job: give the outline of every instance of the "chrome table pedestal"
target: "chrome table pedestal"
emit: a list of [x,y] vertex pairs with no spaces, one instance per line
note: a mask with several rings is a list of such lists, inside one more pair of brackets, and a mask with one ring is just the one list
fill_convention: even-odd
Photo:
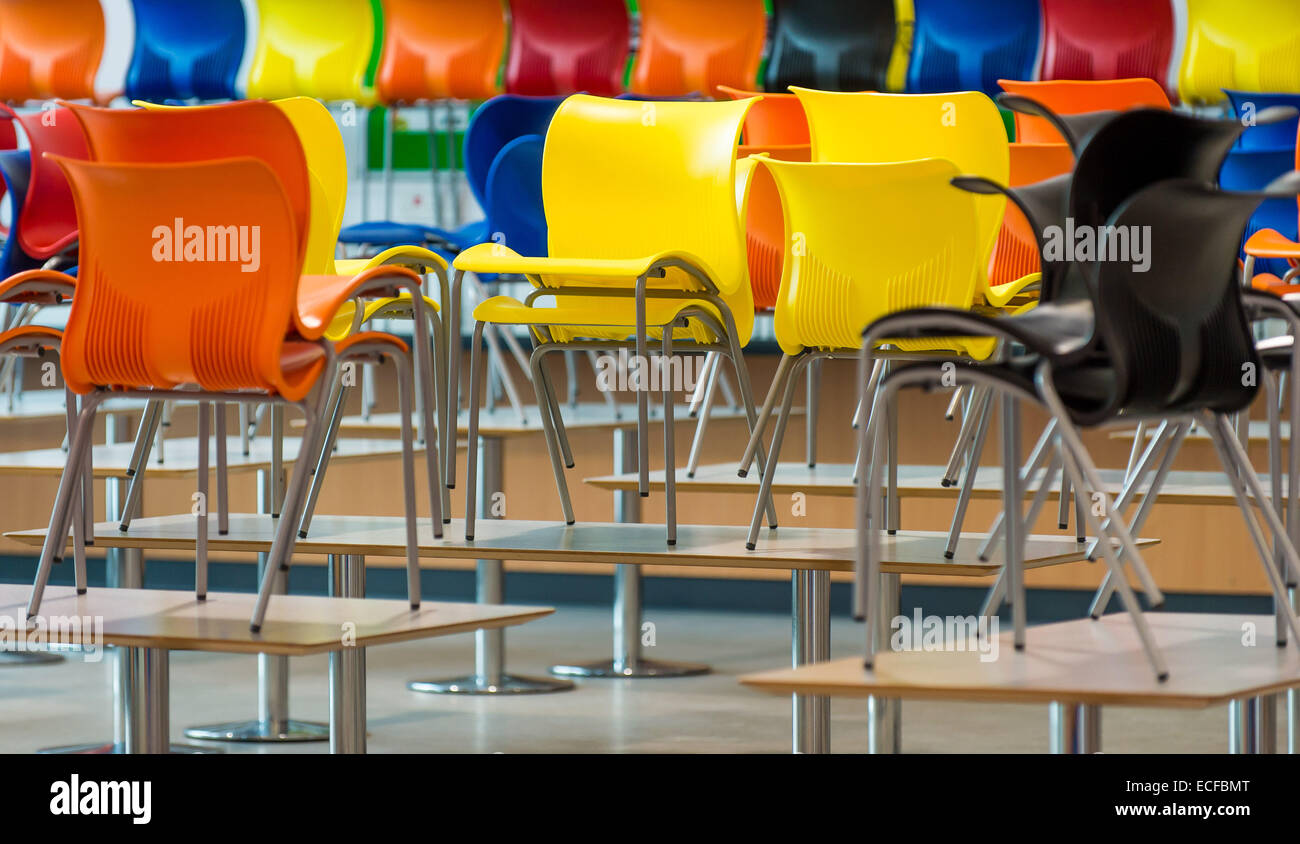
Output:
[[[872,696],[868,700],[868,752],[875,754],[901,753],[901,699]],[[900,576],[896,574],[881,574],[880,605],[877,615],[877,642],[888,643],[893,632],[892,621],[900,614],[901,584]]]
[[[366,750],[366,660],[365,649],[353,646],[329,652],[330,737],[330,752],[336,754],[364,754]],[[365,598],[365,557],[349,555],[330,555],[329,562],[330,595],[334,597]]]
[[1270,694],[1257,697],[1235,700],[1229,703],[1229,752],[1233,754],[1273,754],[1277,752],[1277,706],[1282,696],[1277,694]]
[[[830,655],[830,634],[829,619],[830,597],[830,577],[828,571],[796,570],[792,572],[792,663],[794,667],[828,660]],[[830,753],[830,700],[827,696],[792,695],[793,753]]]
[[[546,693],[573,689],[572,681],[512,675],[505,672],[505,635],[502,629],[481,630],[475,631],[475,670],[472,675],[443,680],[414,680],[407,683],[408,690],[425,693],[479,695],[512,695]],[[478,511],[480,519],[504,517],[496,494],[502,494],[504,439],[482,435],[479,439],[479,462]],[[502,604],[504,600],[504,563],[499,560],[477,560],[476,601],[482,604]]]
[[[258,654],[258,718],[250,720],[192,727],[185,730],[185,735],[192,739],[208,741],[267,743],[324,741],[329,739],[329,728],[325,724],[295,720],[289,717],[289,656]],[[283,470],[276,472],[258,471],[258,511],[270,515],[272,511],[270,501],[282,501],[284,492]],[[283,406],[272,406],[272,430],[273,466],[282,466]],[[287,580],[284,572],[279,574],[275,589],[276,594],[287,594]],[[257,577],[260,583],[266,565],[267,553],[258,553]]]
[[[591,678],[642,678],[694,676],[710,673],[710,667],[702,664],[669,662],[642,658],[643,602],[642,593],[643,577],[640,565],[626,564],[617,566],[615,574],[615,597],[613,615],[613,659],[595,663],[551,666],[550,672],[561,676]],[[636,430],[620,429],[613,430],[614,456],[614,474],[630,472],[635,464],[638,444]],[[614,491],[615,521],[619,523],[636,523],[640,521],[640,501],[637,493],[621,491]]]
[[1091,754],[1101,752],[1101,706],[1093,704],[1054,702],[1049,707],[1050,752],[1054,754]]

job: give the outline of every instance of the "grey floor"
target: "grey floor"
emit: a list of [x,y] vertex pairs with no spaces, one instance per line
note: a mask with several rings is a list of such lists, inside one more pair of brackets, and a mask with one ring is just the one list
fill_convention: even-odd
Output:
[[[465,674],[473,665],[472,635],[374,648],[368,652],[369,752],[546,753],[590,752],[721,753],[784,753],[790,750],[790,702],[740,687],[737,675],[788,664],[790,627],[788,616],[649,610],[645,618],[655,625],[656,646],[647,650],[650,657],[706,662],[715,668],[709,676],[658,680],[585,680],[568,692],[506,699],[423,695],[406,691],[406,680]],[[89,665],[73,654],[61,665],[0,669],[0,752],[28,752],[48,746],[105,740],[113,735],[112,659]],[[904,749],[909,752],[1045,752],[1048,748],[1046,707],[914,702],[904,705]],[[177,740],[187,726],[252,717],[256,712],[256,658],[180,652],[173,655],[171,671],[171,726]],[[1223,753],[1227,748],[1227,711],[1221,708],[1198,712],[1112,708],[1103,714],[1105,752]],[[509,668],[516,673],[542,673],[550,663],[595,660],[609,655],[610,613],[598,609],[561,607],[554,616],[507,634]],[[291,713],[297,718],[325,721],[328,717],[327,658],[310,656],[292,660]],[[863,752],[866,746],[866,701],[833,701],[832,745],[836,752]],[[862,629],[848,620],[833,625],[833,655],[846,656],[858,651]],[[231,752],[326,752],[325,743],[288,746],[224,745]]]

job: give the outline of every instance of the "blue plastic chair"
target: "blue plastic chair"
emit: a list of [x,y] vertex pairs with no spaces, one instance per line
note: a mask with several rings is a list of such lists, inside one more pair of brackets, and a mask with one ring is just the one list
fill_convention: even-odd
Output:
[[128,97],[159,102],[165,100],[220,100],[237,98],[236,77],[245,48],[246,26],[243,4],[238,0],[187,0],[183,4],[170,0],[132,0],[135,20],[135,49],[126,77],[125,89]]
[[[1295,169],[1297,153],[1292,149],[1260,149],[1232,150],[1227,157],[1220,172],[1220,186],[1226,190],[1249,191],[1262,189],[1276,178]],[[1243,243],[1258,231],[1267,228],[1272,228],[1292,240],[1296,240],[1299,226],[1297,201],[1293,198],[1264,200],[1251,218],[1243,239]],[[1291,268],[1285,259],[1256,259],[1254,274],[1269,273],[1282,278]],[[1258,131],[1264,127],[1254,127],[1245,134]]]
[[503,244],[522,255],[544,257],[548,255],[547,229],[542,194],[542,168],[545,140],[544,136],[532,134],[516,138],[505,145],[494,160],[488,174],[486,189],[488,213],[486,239]]
[[[506,219],[511,212],[493,208],[494,193],[489,187],[492,169],[499,154],[513,141],[526,136],[545,137],[554,114],[565,97],[534,97],[515,95],[501,95],[485,102],[473,115],[466,129],[463,152],[465,172],[472,192],[485,214],[485,219],[469,223],[453,231],[425,225],[390,222],[368,222],[346,227],[340,235],[340,243],[375,247],[411,244],[425,246],[441,253],[454,253],[489,240],[492,232],[503,230],[490,223],[494,219]],[[513,202],[504,180],[495,194],[498,202]],[[545,251],[521,254],[545,255]],[[537,191],[540,197],[540,171]]]
[[954,91],[977,90],[994,97],[998,92],[997,79],[1033,79],[1041,32],[1041,11],[1039,0],[988,0],[984,2],[969,0],[914,0],[915,17],[913,46],[906,81],[907,93],[938,93]]
[[10,205],[10,231],[0,250],[0,279],[8,278],[16,273],[41,267],[41,262],[27,255],[20,246],[18,240],[18,221],[21,216],[30,180],[31,169],[29,152],[25,150],[0,150],[0,173]]
[[[1263,125],[1252,126],[1240,135],[1235,148],[1243,150],[1295,150],[1297,143],[1297,134],[1300,130],[1300,115],[1289,120]],[[1254,93],[1224,89],[1239,120],[1273,106],[1288,106],[1300,109],[1300,94],[1270,93]]]

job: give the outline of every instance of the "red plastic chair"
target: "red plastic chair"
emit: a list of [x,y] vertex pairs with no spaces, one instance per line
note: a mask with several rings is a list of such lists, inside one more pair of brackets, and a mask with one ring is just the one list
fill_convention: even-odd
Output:
[[1044,40],[1040,73],[1040,79],[1106,80],[1144,77],[1154,80],[1167,90],[1175,30],[1171,0],[1043,0]]
[[564,95],[582,92],[603,96],[614,96],[623,92],[623,80],[629,52],[629,16],[625,0],[566,0],[562,4],[550,0],[509,0],[511,19],[510,49],[505,74],[506,93],[540,96]]
[[19,222],[19,246],[33,258],[44,261],[66,250],[77,241],[77,218],[71,190],[60,167],[43,154],[50,153],[76,159],[89,158],[86,141],[78,122],[66,107],[49,107],[37,113],[19,114],[0,103],[0,114],[6,114],[21,125],[31,150],[31,178],[26,199]]
[[0,5],[0,101],[14,103],[60,98],[94,100],[94,81],[103,53],[105,41],[104,15],[99,0],[4,0]]
[[651,96],[677,97],[695,93],[710,94],[721,84],[750,91],[757,87],[757,73],[765,40],[766,12],[763,0],[642,0],[639,4],[641,18],[640,43],[629,86],[633,93]]

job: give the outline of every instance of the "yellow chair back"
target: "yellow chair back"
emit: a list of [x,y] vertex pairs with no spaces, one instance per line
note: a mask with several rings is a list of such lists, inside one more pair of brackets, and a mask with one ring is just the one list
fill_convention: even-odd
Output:
[[[996,104],[982,92],[962,92],[927,94],[837,93],[791,87],[803,104],[809,120],[813,162],[879,163],[938,158],[952,162],[963,175],[980,175],[1004,185],[1009,181],[1009,150],[1005,127]],[[1002,225],[1006,200],[1000,195],[980,198],[976,205],[982,266],[986,266]],[[927,226],[924,231],[940,233],[936,228]],[[987,289],[987,278],[981,285],[981,294]],[[880,204],[874,196],[870,203]]]
[[[576,95],[565,100],[556,112],[546,138],[542,178],[550,258],[632,259],[665,254],[677,255],[700,267],[712,278],[733,315],[742,345],[752,331],[753,301],[749,282],[744,232],[737,211],[735,152],[747,111],[755,100],[707,102],[640,102]],[[698,289],[684,272],[670,270],[665,278],[651,285]]]
[[1226,99],[1222,89],[1300,94],[1300,4],[1294,0],[1187,0],[1187,34],[1179,76],[1179,94],[1183,102],[1198,105],[1219,103]]
[[[969,307],[982,272],[977,197],[949,185],[962,171],[950,161],[935,159],[871,164],[790,162],[758,157],[773,175],[782,199],[786,234],[784,265],[774,316],[775,337],[785,354],[796,354],[805,348],[844,350],[859,348],[862,331],[873,321],[895,311],[924,306]],[[955,338],[951,341],[897,341],[903,350],[951,348],[981,359],[993,352],[992,340]]]
[[364,87],[364,77],[375,43],[374,14],[369,0],[259,0],[257,4],[257,35],[246,93],[248,98],[278,99],[302,95],[329,101],[353,101],[369,104],[374,93]]

